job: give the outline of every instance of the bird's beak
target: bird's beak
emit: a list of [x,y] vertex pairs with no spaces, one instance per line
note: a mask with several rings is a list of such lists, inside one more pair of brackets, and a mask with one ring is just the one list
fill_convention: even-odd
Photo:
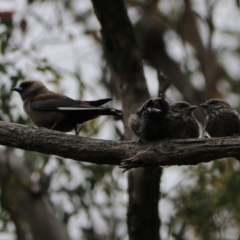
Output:
[[199,105],[205,109],[208,108],[208,104],[203,103]]
[[13,91],[16,91],[20,93],[21,93],[23,89],[20,87],[15,87],[10,89]]
[[185,109],[191,111],[192,111],[196,109],[197,107],[198,106],[193,106],[195,105],[191,106]]
[[147,103],[145,107],[149,107],[152,108],[154,104],[152,99],[150,99]]

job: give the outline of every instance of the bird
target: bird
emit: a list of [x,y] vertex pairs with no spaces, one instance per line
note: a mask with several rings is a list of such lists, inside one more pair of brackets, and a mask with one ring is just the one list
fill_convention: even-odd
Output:
[[131,114],[128,123],[130,128],[136,136],[140,138],[139,141],[141,142],[158,141],[156,140],[178,139],[195,138],[199,137],[199,124],[196,118],[193,113],[193,111],[196,107],[184,101],[178,101],[174,103],[170,103],[162,97],[152,98],[145,102],[136,114]]
[[74,130],[77,136],[79,134],[79,130],[77,129],[77,125],[96,118],[103,115],[113,115],[120,116],[122,115],[122,111],[112,108],[108,108],[98,107],[112,100],[111,98],[108,98],[90,101],[85,101],[75,100],[69,97],[62,94],[56,93],[49,90],[41,81],[29,80],[25,80],[17,87],[13,87],[12,90],[18,92],[22,98],[24,110],[31,120],[36,126],[63,132],[68,132]]
[[240,134],[240,116],[237,111],[231,108],[231,107],[226,101],[218,99],[211,99],[199,105],[201,106],[205,109],[206,115],[204,126],[204,130],[208,133],[210,137],[219,137],[236,136]]

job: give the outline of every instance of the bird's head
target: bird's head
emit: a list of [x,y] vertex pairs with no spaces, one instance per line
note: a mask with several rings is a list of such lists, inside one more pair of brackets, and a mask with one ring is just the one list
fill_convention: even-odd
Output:
[[231,108],[229,104],[226,101],[218,99],[211,99],[209,100],[204,103],[200,104],[200,106],[202,106],[205,110],[207,114],[210,114],[221,109],[229,109]]
[[146,107],[151,108],[155,108],[160,110],[164,113],[166,113],[168,110],[169,102],[162,97],[156,97],[158,98],[153,98],[148,101],[146,105]]
[[193,111],[198,107],[193,105],[192,105],[187,102],[181,101],[180,101],[170,104],[169,111],[174,114],[185,115],[189,116],[193,116]]
[[150,99],[145,102],[142,106],[137,113],[140,117],[142,115],[145,110],[150,109],[157,112],[161,112],[163,114],[167,114],[169,107],[169,103],[162,95],[161,97],[153,98]]
[[28,80],[24,80],[26,81],[21,82],[21,84],[17,87],[12,88],[13,91],[17,91],[21,96],[21,97],[23,100],[32,96],[34,96],[39,93],[47,89],[42,82],[38,81]]

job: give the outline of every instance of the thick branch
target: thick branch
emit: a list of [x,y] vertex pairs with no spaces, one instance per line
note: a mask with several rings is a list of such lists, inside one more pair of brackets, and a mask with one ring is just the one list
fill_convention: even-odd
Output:
[[209,162],[216,159],[230,157],[240,158],[240,138],[236,137],[226,138],[198,139],[176,140],[146,143],[141,143],[126,141],[119,141],[101,140],[81,137],[62,133],[42,128],[34,128],[17,124],[4,122],[0,122],[0,143],[1,145],[19,148],[26,150],[35,151],[46,154],[50,154],[85,162],[100,164],[118,165],[121,163],[121,168],[128,169],[138,167],[158,166],[185,165],[195,165],[204,162]]

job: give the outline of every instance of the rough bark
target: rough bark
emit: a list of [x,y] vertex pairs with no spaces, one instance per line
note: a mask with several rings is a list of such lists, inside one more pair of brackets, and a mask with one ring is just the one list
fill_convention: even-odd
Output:
[[18,239],[23,240],[29,239],[40,240],[69,240],[66,228],[62,222],[56,217],[54,212],[45,192],[42,191],[41,187],[38,183],[34,183],[31,179],[28,171],[22,160],[21,160],[16,156],[8,154],[6,158],[2,156],[0,159],[0,183],[2,187],[1,190],[1,205],[10,213],[11,217],[15,224]]
[[[129,129],[127,123],[130,114],[136,112],[140,105],[150,97],[148,92],[145,78],[143,72],[142,62],[133,31],[125,6],[122,0],[92,0],[96,15],[101,25],[101,31],[104,49],[113,78],[118,81],[118,87],[119,97],[122,103],[123,116],[125,127],[125,139],[133,141],[134,137]],[[145,239],[160,240],[159,233],[160,222],[158,214],[159,183],[161,171],[158,167],[157,169],[136,169],[129,172],[128,191],[129,195],[128,216],[128,231],[130,240],[139,239],[137,240]]]
[[[117,141],[94,139],[61,133],[56,131],[49,130],[42,128],[34,128],[17,124],[9,123],[0,121],[0,144],[6,146],[48,154],[57,155],[61,157],[68,158],[75,160],[98,164],[119,165],[124,169],[128,169],[136,167],[142,167],[147,168],[146,171],[150,171],[150,167],[156,166],[189,165],[196,165],[200,163],[207,162],[222,158],[233,157],[240,159],[240,137],[190,139],[163,141],[147,143],[141,143],[130,141]],[[143,191],[142,187],[138,187]]]

